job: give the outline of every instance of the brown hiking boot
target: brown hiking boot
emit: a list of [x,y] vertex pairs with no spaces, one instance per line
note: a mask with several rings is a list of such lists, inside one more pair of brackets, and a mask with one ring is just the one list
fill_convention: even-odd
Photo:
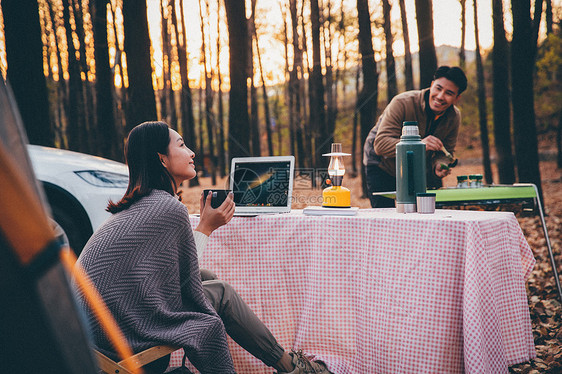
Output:
[[[305,356],[302,350],[294,351],[294,350],[288,354],[292,357],[292,362],[295,366],[294,370],[290,372],[284,374],[332,374],[327,368],[325,364],[321,361],[313,361],[312,358],[314,357],[310,357]],[[278,374],[282,374],[280,371]]]

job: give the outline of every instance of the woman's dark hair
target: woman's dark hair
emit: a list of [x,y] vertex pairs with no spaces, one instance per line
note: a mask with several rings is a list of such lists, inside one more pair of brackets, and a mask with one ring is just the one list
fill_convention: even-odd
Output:
[[110,201],[106,209],[111,213],[116,213],[125,209],[144,196],[148,195],[153,189],[160,189],[174,195],[177,188],[173,178],[162,164],[160,160],[159,154],[167,155],[170,138],[169,127],[165,122],[145,122],[137,126],[130,131],[125,147],[125,156],[129,171],[129,182],[127,190],[122,199],[116,203]]
[[458,67],[441,66],[434,72],[433,80],[435,80],[443,77],[453,82],[457,86],[459,90],[457,95],[459,95],[466,90],[467,86],[467,79],[465,74],[462,69]]

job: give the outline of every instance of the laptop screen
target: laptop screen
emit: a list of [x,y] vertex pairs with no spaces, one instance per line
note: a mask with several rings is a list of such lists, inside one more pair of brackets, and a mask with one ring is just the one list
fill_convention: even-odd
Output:
[[231,186],[237,211],[260,212],[282,212],[290,210],[294,167],[294,157],[290,156],[282,156],[278,157],[261,157],[233,158],[231,168]]

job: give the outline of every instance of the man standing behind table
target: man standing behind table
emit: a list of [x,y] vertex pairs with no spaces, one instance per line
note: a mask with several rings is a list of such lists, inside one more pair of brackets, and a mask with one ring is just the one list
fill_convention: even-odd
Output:
[[396,191],[396,155],[395,148],[400,139],[403,121],[417,121],[422,142],[426,144],[427,158],[427,188],[437,188],[442,186],[442,178],[450,174],[450,170],[442,168],[442,164],[447,165],[450,161],[440,149],[444,146],[449,153],[454,153],[461,119],[460,111],[455,105],[459,99],[461,94],[467,88],[467,79],[463,71],[458,67],[441,66],[436,70],[430,87],[425,89],[408,91],[394,97],[379,118],[376,124],[371,130],[365,142],[364,147],[363,163],[365,167],[367,186],[372,207],[394,207],[394,200],[380,196],[373,196],[372,192]]

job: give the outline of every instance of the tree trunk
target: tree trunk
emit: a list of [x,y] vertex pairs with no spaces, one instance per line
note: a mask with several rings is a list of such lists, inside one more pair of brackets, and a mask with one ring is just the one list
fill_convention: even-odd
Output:
[[538,153],[538,146],[535,119],[534,103],[533,78],[536,50],[536,41],[534,37],[532,21],[530,17],[530,0],[512,0],[511,4],[513,19],[513,33],[511,54],[512,100],[514,120],[514,134],[517,165],[517,171],[519,182],[528,182],[536,184],[539,190],[542,200],[542,193]]
[[320,16],[318,0],[310,0],[311,10],[310,16],[311,20],[312,55],[313,63],[312,72],[309,79],[310,117],[310,123],[315,135],[315,148],[314,152],[315,158],[315,162],[314,167],[323,169],[326,168],[329,160],[321,155],[330,152],[331,144],[333,140],[327,132],[326,123],[323,76],[322,75],[321,53],[320,30]]
[[547,35],[553,33],[553,17],[552,0],[545,0],[546,2],[546,9],[545,13],[546,25],[546,29]]
[[[304,140],[312,142],[311,134],[305,134],[306,129],[302,129],[305,126],[310,129],[311,124],[304,124],[305,113],[303,113],[304,99],[305,96],[302,93],[302,86],[304,83],[304,78],[298,78],[297,70],[293,70],[294,77],[293,82],[294,86],[292,90],[293,103],[295,116],[294,136],[298,165],[299,168],[304,168],[312,165],[312,162],[307,162],[304,147]],[[312,155],[312,147],[307,147],[307,148]]]
[[278,94],[273,96],[273,114],[274,118],[273,127],[277,134],[277,155],[283,155],[284,153],[283,145],[282,124],[281,117],[282,119],[282,109],[280,103],[280,96],[282,96]]
[[84,151],[84,145],[82,142],[85,138],[84,134],[86,132],[83,108],[84,108],[82,82],[79,63],[76,58],[76,51],[73,43],[67,41],[73,40],[72,27],[70,21],[70,5],[68,0],[63,0],[63,16],[65,28],[68,52],[69,95],[69,122],[66,131],[68,141],[69,149],[80,152]]
[[[177,130],[177,126],[173,126],[170,122],[169,113],[168,88],[169,88],[169,62],[172,62],[169,58],[169,42],[168,23],[166,15],[167,6],[167,0],[160,0],[161,24],[162,55],[162,87],[161,92],[159,89],[160,114],[160,118],[166,121],[173,128]],[[166,5],[163,5],[165,1]]]
[[[204,116],[203,103],[204,102],[203,95],[203,83],[205,79],[204,76],[200,76],[200,82],[198,90],[198,122],[199,144],[199,154],[200,152],[202,162],[200,164],[202,168],[202,172],[205,177],[208,173],[206,166],[205,159],[205,146],[204,141],[203,120]],[[201,75],[205,74],[202,71]]]
[[415,0],[417,24],[419,44],[420,83],[420,88],[424,88],[429,87],[433,79],[433,75],[437,67],[437,60],[434,42],[433,14],[432,5],[432,0]]
[[[348,52],[347,47],[348,41],[346,29],[346,24],[347,16],[345,15],[344,0],[341,0],[340,9],[340,18],[339,22],[338,29],[340,36],[340,47],[338,52],[338,63],[336,69],[336,75],[335,94],[336,104],[339,93],[338,89],[338,85],[341,85],[341,95],[345,103],[346,97],[346,80],[347,72]],[[340,59],[339,55],[340,51],[343,54],[342,58]]]
[[[179,33],[177,16],[175,9],[175,2],[170,0],[172,22],[176,39],[178,58],[180,69],[181,83],[182,87],[181,92],[181,120],[182,134],[187,145],[196,154],[195,163],[204,167],[202,150],[200,151],[197,146],[197,138],[195,128],[195,121],[193,111],[193,102],[191,89],[189,85],[188,74],[187,37],[185,32]],[[183,0],[180,0],[180,11],[182,23],[182,30],[186,32],[186,26],[184,14]],[[200,184],[197,176],[189,181],[189,186],[196,186]]]
[[[356,176],[358,172],[356,156],[357,152],[357,147],[358,141],[357,143],[358,123],[358,110],[354,110],[352,129],[353,127],[352,144],[352,167],[353,175]],[[356,94],[357,101],[356,102],[356,108],[360,107],[359,101],[360,95],[360,79],[361,67],[357,67],[356,72],[355,82]],[[360,164],[362,161],[360,159]]]
[[248,37],[247,33],[248,31],[245,13],[245,2],[237,0],[225,0],[225,7],[226,11],[229,35],[229,47],[230,61],[229,59],[231,89],[229,96],[229,151],[230,157],[248,156],[250,128],[248,113],[246,71],[248,52],[247,44]]
[[108,0],[96,0],[90,4],[93,23],[94,53],[96,72],[95,91],[96,89],[96,118],[97,122],[96,127],[104,137],[99,137],[98,146],[100,155],[104,157],[116,160],[122,160],[122,156],[119,152],[119,144],[123,139],[117,131],[114,114],[114,105],[112,91],[112,77],[110,65],[107,34],[107,8]]
[[410,48],[410,43],[405,3],[405,0],[399,0],[401,16],[401,20],[402,26],[404,43],[405,51],[405,74],[406,90],[413,90],[414,86],[412,60]]
[[493,184],[493,177],[491,167],[489,147],[487,116],[486,99],[485,80],[479,41],[479,33],[477,9],[477,0],[474,0],[473,4],[474,14],[475,39],[476,49],[477,79],[477,84],[479,116],[479,120],[480,134],[483,156],[484,177],[487,184]]
[[393,53],[393,37],[391,27],[391,6],[388,0],[382,0],[383,6],[384,29],[385,37],[386,56],[387,88],[387,101],[390,102],[393,97],[397,95],[398,91],[397,85],[396,74],[395,61]]
[[[359,29],[359,49],[361,54],[362,64],[363,85],[358,102],[358,110],[360,114],[360,128],[361,140],[360,144],[364,144],[368,134],[375,122],[378,96],[378,76],[377,67],[374,58],[374,52],[372,42],[371,24],[368,0],[357,0],[357,5]],[[363,196],[367,197],[367,192],[364,168],[362,168],[362,178]]]
[[[49,23],[50,19],[42,10],[42,14],[40,17],[40,26],[43,38],[49,41],[44,47],[44,53],[47,57],[45,60],[46,68],[46,72],[44,70],[44,74],[46,73],[46,78],[47,86],[52,86],[54,82],[54,69],[51,61],[51,57],[53,53],[53,46],[50,42],[52,34],[56,35],[53,30]],[[52,89],[48,88],[48,96],[51,96]]]
[[214,129],[213,106],[213,94],[211,85],[212,79],[212,72],[209,72],[207,68],[206,45],[206,36],[204,24],[204,18],[209,18],[209,9],[208,0],[205,0],[206,10],[206,17],[203,16],[201,4],[201,0],[199,0],[199,5],[201,24],[201,31],[202,39],[201,52],[203,61],[205,80],[205,116],[206,122],[208,143],[210,166],[210,173],[212,181],[212,186],[216,185],[216,166],[217,162],[214,144]]
[[[109,3],[112,16],[112,26],[116,53],[112,72],[113,74],[113,82],[117,78],[116,68],[119,68],[119,76],[121,84],[120,88],[113,86],[113,90],[115,105],[115,112],[117,128],[120,135],[124,132],[126,124],[126,119],[125,110],[127,101],[127,91],[125,87],[125,82],[123,65],[122,60],[122,49],[118,37],[118,33],[116,24],[115,9],[111,0]],[[119,142],[119,153],[124,156],[123,147],[123,142]]]
[[459,51],[459,65],[464,71],[466,68],[466,58],[465,51],[466,29],[466,0],[459,0],[461,7],[461,43]]
[[[50,25],[50,18],[48,14],[43,13],[40,17],[40,27],[44,36],[42,37],[49,41],[45,49],[47,57],[45,60],[47,70],[45,78],[47,90],[47,94],[49,105],[49,112],[51,125],[53,133],[53,144],[60,144],[60,134],[62,129],[60,128],[61,116],[60,104],[62,101],[59,97],[59,85],[55,79],[55,69],[54,65],[51,61],[53,55],[57,54],[54,47],[57,43],[56,38],[55,28]],[[55,43],[51,43],[50,41],[53,36],[55,39]],[[45,3],[44,6],[48,6]]]
[[[293,71],[295,70],[295,65],[294,63],[291,71],[289,67],[289,47],[288,30],[286,8],[281,4],[280,4],[282,15],[283,13],[283,31],[285,59],[285,75],[286,79],[285,84],[286,99],[288,116],[289,138],[289,144],[290,154],[296,155],[295,148],[295,138],[294,134],[295,122],[294,99],[293,91],[294,85],[293,79],[294,79]],[[294,62],[297,51],[293,49],[293,62]],[[291,7],[295,0],[289,0],[289,7]],[[293,32],[293,42],[296,36]],[[281,144],[279,144],[279,149],[281,150]],[[299,166],[297,157],[297,167]],[[294,20],[293,25],[294,27]]]
[[259,41],[255,27],[254,23],[253,31],[256,47],[258,61],[258,65],[260,70],[264,110],[265,120],[266,133],[267,137],[268,155],[273,157],[273,151],[271,115],[270,113],[268,96],[267,93],[267,89],[265,83],[263,68],[262,64],[261,55],[259,47]]
[[94,129],[95,117],[93,110],[94,106],[94,102],[91,85],[88,78],[89,72],[89,66],[87,61],[86,46],[86,40],[83,22],[84,14],[81,0],[72,0],[72,4],[76,33],[79,43],[79,57],[81,76],[84,75],[84,79],[82,83],[82,93],[84,105],[83,109],[84,115],[84,129],[86,130],[81,133],[82,138],[81,141],[84,151],[88,153],[96,153],[94,148],[97,148],[97,141],[99,129]]
[[338,111],[337,104],[337,87],[334,78],[333,65],[337,66],[337,61],[334,62],[332,55],[332,44],[334,43],[332,35],[331,25],[333,17],[331,15],[331,1],[329,0],[324,4],[324,11],[328,13],[322,20],[321,24],[323,31],[322,33],[324,41],[323,45],[325,60],[325,66],[326,108],[326,133],[333,142]]
[[171,44],[168,38],[166,48],[166,59],[167,63],[166,74],[166,91],[163,95],[167,95],[167,110],[169,119],[169,123],[172,128],[178,130],[179,126],[178,115],[176,101],[176,97],[172,82],[171,75],[171,67],[173,59],[172,48]]
[[62,60],[59,41],[56,31],[58,27],[57,16],[53,9],[53,4],[47,2],[50,17],[55,38],[54,44],[57,61],[58,84],[57,85],[57,120],[54,125],[55,137],[55,143],[58,143],[58,146],[63,149],[68,147],[66,140],[67,140],[64,133],[64,129],[68,123],[67,113],[68,111],[68,89],[66,80],[64,77],[64,72],[62,64]]
[[222,78],[220,66],[221,37],[220,26],[220,20],[221,0],[217,0],[217,50],[216,60],[217,68],[217,83],[218,117],[217,125],[218,127],[218,153],[219,157],[218,164],[219,175],[223,178],[226,174],[226,165],[228,161],[224,146],[225,145],[224,122],[224,113],[222,91]]
[[493,104],[494,134],[499,180],[500,184],[511,184],[515,182],[514,160],[513,158],[510,125],[510,103],[509,80],[509,48],[505,34],[504,23],[503,4],[503,0],[493,0],[493,25],[494,41],[492,55],[493,83]]
[[[292,24],[293,46],[294,55],[293,58],[293,66],[290,77],[289,90],[289,107],[292,108],[292,117],[291,152],[297,156],[297,168],[306,168],[305,154],[303,142],[303,118],[305,118],[304,109],[305,102],[303,93],[304,87],[304,80],[303,51],[299,43],[300,36],[298,31],[297,0],[289,0],[289,4]],[[312,154],[312,147],[309,147],[310,154]],[[311,137],[307,137],[307,141],[311,141]],[[302,39],[304,43],[305,38],[303,34]],[[309,162],[308,166],[312,165]]]
[[123,0],[124,49],[126,53],[128,79],[129,83],[128,90],[128,101],[126,130],[128,132],[137,125],[143,122],[157,119],[155,96],[152,84],[151,48],[151,44],[148,31],[147,13],[146,2],[142,1],[127,0]]
[[17,0],[3,0],[1,4],[4,23],[4,35],[6,48],[7,70],[7,78],[13,91],[27,134],[30,143],[48,146],[54,146],[54,132],[52,128],[50,119],[48,95],[45,77],[43,71],[43,60],[40,22],[37,2],[33,1],[22,2]]
[[559,116],[558,126],[557,133],[557,166],[558,168],[562,168],[562,111],[561,109]]
[[254,78],[254,66],[253,43],[254,16],[256,0],[252,0],[251,5],[251,15],[247,21],[248,29],[248,57],[247,76],[249,81],[250,93],[250,136],[252,155],[256,157],[261,155],[260,132],[259,122],[258,105],[256,84]]
[[540,29],[540,22],[542,14],[543,5],[543,1],[546,1],[544,0],[535,0],[534,9],[534,16],[532,22],[533,37],[535,49],[535,60],[536,58],[538,37]]
[[[313,124],[305,120],[309,118],[310,108],[307,101],[309,85],[303,76],[308,72],[309,82],[312,72],[309,63],[309,54],[307,44],[307,38],[304,13],[305,1],[301,1],[300,14],[300,20],[301,40],[302,46],[300,49],[301,53],[299,58],[300,70],[301,74],[298,81],[299,98],[297,102],[298,107],[299,119],[296,136],[297,140],[297,148],[304,154],[303,158],[305,162],[302,167],[314,168],[315,158],[314,149],[316,149],[314,142],[315,138],[314,133],[315,129],[312,128]],[[316,179],[313,178],[311,186],[316,187]]]

